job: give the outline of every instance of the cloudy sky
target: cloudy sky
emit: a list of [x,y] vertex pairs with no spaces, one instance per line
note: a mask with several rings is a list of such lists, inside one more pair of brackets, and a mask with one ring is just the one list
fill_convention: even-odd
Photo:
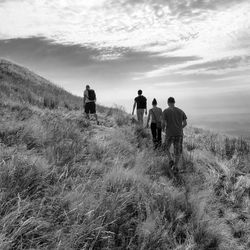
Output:
[[142,89],[150,102],[156,97],[162,107],[166,106],[166,101],[169,96],[175,96],[178,105],[190,115],[212,113],[222,113],[248,112],[250,103],[250,0],[244,0],[0,0],[0,57],[22,64],[75,94],[82,95],[83,86],[88,83],[96,90],[99,103],[106,105],[116,104],[125,106],[127,111],[131,111],[134,98],[138,89]]

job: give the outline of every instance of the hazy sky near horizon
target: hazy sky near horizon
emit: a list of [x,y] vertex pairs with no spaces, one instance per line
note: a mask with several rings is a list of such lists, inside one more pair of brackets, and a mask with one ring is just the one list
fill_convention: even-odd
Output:
[[166,101],[169,96],[175,96],[177,104],[191,114],[243,112],[248,112],[250,104],[250,0],[88,0],[0,0],[0,57],[23,65],[38,73],[75,94],[81,95],[85,84],[89,84],[96,90],[99,103],[109,106],[115,104],[126,106],[127,111],[131,111],[134,98],[138,89],[142,89],[149,102],[156,97],[162,107],[166,106]]

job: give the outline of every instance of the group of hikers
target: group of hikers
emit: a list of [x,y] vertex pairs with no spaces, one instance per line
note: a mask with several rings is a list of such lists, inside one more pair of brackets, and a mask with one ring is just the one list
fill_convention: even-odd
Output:
[[[169,160],[169,166],[174,170],[178,171],[178,166],[182,152],[183,148],[183,128],[187,126],[187,117],[185,113],[180,109],[175,106],[175,99],[172,97],[168,97],[168,107],[163,112],[161,108],[157,107],[157,100],[154,98],[152,102],[152,108],[149,110],[146,124],[146,128],[149,128],[149,122],[150,126],[155,150],[162,147],[162,132],[165,132],[165,140],[163,144],[163,148],[167,155]],[[99,124],[98,118],[96,112],[96,95],[94,89],[93,91],[88,84],[84,93],[83,102],[85,113],[87,118],[89,118],[89,114],[93,114],[96,120],[97,124]],[[142,90],[138,90],[138,96],[134,100],[132,115],[134,114],[136,108],[137,121],[139,126],[144,127],[144,114],[147,115],[147,98],[142,95]],[[170,148],[173,143],[174,149],[174,160],[170,152]]]

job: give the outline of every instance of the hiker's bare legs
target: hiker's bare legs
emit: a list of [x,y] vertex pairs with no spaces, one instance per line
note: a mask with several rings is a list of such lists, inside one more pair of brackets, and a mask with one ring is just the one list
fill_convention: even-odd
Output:
[[85,118],[89,120],[90,118],[89,114],[87,113],[85,113]]
[[85,118],[89,120],[90,120],[90,116],[93,116],[94,117],[97,124],[98,126],[99,124],[98,118],[97,114],[91,114],[85,113]]
[[174,164],[176,169],[179,170],[179,164],[181,156],[182,155],[178,154],[176,156],[175,154],[175,159]]
[[173,161],[173,158],[172,157],[169,149],[166,149],[166,153],[170,163],[170,161]]
[[98,117],[96,113],[92,115],[96,118],[95,119],[98,126],[99,124]]
[[139,124],[142,128],[143,126],[143,120],[139,120]]
[[141,126],[143,126],[143,119],[144,113],[144,109],[137,109],[137,114],[138,124]]
[[174,164],[176,169],[179,170],[179,164],[183,149],[183,136],[176,136],[174,139],[174,150],[175,160],[175,164]]
[[170,152],[170,148],[172,144],[172,138],[170,137],[171,138],[166,137],[165,141],[165,145],[164,146],[168,159],[170,164],[173,165],[173,160],[172,156]]

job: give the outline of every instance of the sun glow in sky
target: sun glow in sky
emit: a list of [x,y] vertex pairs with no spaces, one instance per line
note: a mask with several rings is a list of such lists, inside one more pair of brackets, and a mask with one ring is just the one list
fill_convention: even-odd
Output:
[[26,66],[75,94],[81,95],[85,84],[90,83],[96,90],[99,102],[107,106],[115,104],[126,106],[127,111],[131,111],[133,101],[138,89],[142,89],[150,102],[154,97],[158,99],[161,106],[166,106],[166,101],[169,96],[176,96],[177,104],[191,114],[243,112],[248,112],[250,101],[250,14],[250,0],[88,0],[0,0],[0,56]]

